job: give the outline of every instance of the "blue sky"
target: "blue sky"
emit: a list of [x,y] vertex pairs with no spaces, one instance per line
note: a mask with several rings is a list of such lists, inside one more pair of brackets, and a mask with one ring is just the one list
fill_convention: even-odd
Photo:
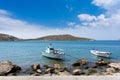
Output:
[[[100,40],[115,40],[119,38],[120,38],[120,34],[119,29],[120,29],[119,24],[120,26],[119,20],[120,14],[120,7],[118,3],[120,2],[120,0],[106,0],[108,1],[102,0],[9,0],[0,0],[0,33],[4,33],[9,34],[22,38],[35,38],[48,35],[68,34],[74,35],[75,36],[92,38]],[[114,26],[113,24],[114,22]]]

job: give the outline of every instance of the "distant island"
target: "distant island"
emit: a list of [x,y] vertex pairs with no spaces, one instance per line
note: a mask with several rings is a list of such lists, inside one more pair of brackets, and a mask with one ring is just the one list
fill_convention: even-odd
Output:
[[95,40],[93,39],[80,37],[77,37],[67,34],[63,35],[52,35],[38,38],[34,39],[37,40]]
[[54,35],[46,36],[38,38],[32,39],[21,39],[11,35],[5,34],[0,33],[0,41],[14,41],[27,40],[95,40],[93,39],[80,37],[76,37],[68,34],[60,35]]
[[7,34],[4,34],[0,33],[0,41],[17,41],[22,40],[18,38]]

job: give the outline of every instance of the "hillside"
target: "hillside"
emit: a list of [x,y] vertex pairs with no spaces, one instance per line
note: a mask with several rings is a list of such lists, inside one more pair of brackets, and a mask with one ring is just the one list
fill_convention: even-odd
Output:
[[22,40],[18,38],[10,35],[0,33],[0,41],[15,41]]
[[50,35],[52,36],[47,36],[35,39],[38,40],[92,40],[94,39],[80,37],[76,37],[71,35]]

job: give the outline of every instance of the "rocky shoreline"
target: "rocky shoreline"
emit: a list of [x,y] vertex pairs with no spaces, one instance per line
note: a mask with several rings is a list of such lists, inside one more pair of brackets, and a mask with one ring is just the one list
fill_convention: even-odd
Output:
[[78,60],[70,65],[71,66],[62,66],[62,67],[57,63],[52,66],[37,64],[35,64],[31,65],[31,68],[24,70],[19,66],[15,64],[14,64],[11,62],[10,61],[0,62],[0,76],[77,76],[75,75],[80,76],[85,76],[100,75],[104,75],[102,76],[109,75],[120,75],[120,62],[105,62],[105,61],[101,59],[102,60],[97,60],[96,62],[91,64],[88,60],[84,59],[80,59]]

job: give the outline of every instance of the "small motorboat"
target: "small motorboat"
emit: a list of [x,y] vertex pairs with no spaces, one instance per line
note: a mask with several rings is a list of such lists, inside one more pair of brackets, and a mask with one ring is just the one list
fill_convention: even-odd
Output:
[[52,47],[52,44],[50,44],[45,51],[42,52],[42,56],[44,56],[48,58],[55,59],[63,59],[64,55],[64,52],[60,49],[56,49]]
[[90,50],[91,53],[97,56],[101,57],[105,57],[109,58],[111,54],[111,52],[107,52],[94,50]]

